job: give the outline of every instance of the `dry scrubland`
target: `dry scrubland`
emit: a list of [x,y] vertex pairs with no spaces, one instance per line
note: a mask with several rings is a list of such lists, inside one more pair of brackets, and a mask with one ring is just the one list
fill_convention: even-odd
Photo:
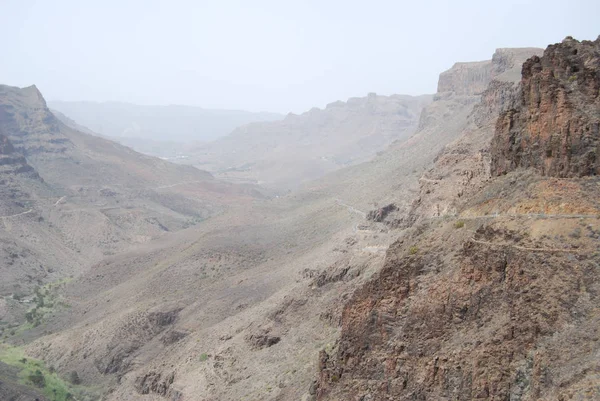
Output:
[[[385,117],[397,107],[407,130],[385,149],[369,148],[373,159],[347,168],[322,169],[313,177],[292,167],[277,172],[297,182],[314,177],[286,196],[270,198],[258,186],[227,183],[193,167],[179,166],[139,154],[117,144],[76,131],[53,117],[36,88],[0,88],[0,124],[3,186],[0,255],[3,259],[0,313],[4,343],[0,352],[0,381],[13,392],[42,392],[49,400],[101,396],[108,400],[253,400],[546,399],[598,399],[598,246],[600,238],[598,160],[600,42],[564,41],[547,49],[499,49],[488,62],[460,63],[441,74],[437,94],[418,111],[402,103],[417,99],[369,97],[353,104],[336,104],[279,122],[243,128],[277,131],[282,123],[292,133],[322,115],[329,130],[354,116],[370,126],[373,107],[386,107],[381,117],[395,132],[400,120]],[[270,166],[258,152],[253,160],[234,160],[254,166]],[[275,145],[285,154],[299,139],[292,134],[289,142]],[[238,131],[227,140],[243,137],[253,146],[251,133]],[[256,179],[246,175],[257,169],[235,172],[245,181]]]

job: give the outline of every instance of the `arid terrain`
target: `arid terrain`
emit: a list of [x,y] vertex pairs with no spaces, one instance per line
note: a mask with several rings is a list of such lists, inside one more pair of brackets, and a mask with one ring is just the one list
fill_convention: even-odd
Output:
[[281,121],[253,123],[238,128],[228,135],[215,141],[190,149],[190,162],[196,166],[214,173],[218,177],[229,181],[254,183],[280,191],[296,189],[303,183],[319,178],[328,173],[369,160],[395,141],[404,141],[416,131],[422,109],[431,102],[431,96],[426,95],[417,97],[400,95],[382,96],[372,93],[362,98],[352,98],[345,102],[339,101],[328,104],[324,109],[314,108],[300,115],[289,114]]
[[599,92],[600,40],[579,42],[569,37],[561,43],[547,47],[542,56],[531,57],[523,64],[521,81],[516,88],[492,82],[472,116],[477,126],[442,152],[424,180],[419,196],[413,205],[411,227],[389,248],[384,266],[376,278],[360,288],[345,306],[341,319],[342,333],[332,352],[321,352],[317,399],[395,400],[428,399],[594,400],[600,398],[598,371],[598,280],[600,212],[596,130],[600,122]]
[[0,400],[160,400],[183,401],[250,400],[600,400],[600,349],[598,297],[600,290],[600,163],[600,39],[582,42],[568,38],[547,48],[497,49],[488,61],[460,62],[440,74],[436,95],[419,97],[367,95],[276,121],[246,124],[222,139],[196,149],[192,167],[147,156],[86,131],[84,122],[51,113],[38,89],[0,86],[0,297]]

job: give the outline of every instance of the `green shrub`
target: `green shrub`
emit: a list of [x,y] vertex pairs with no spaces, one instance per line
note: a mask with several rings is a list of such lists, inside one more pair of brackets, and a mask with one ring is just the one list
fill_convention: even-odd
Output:
[[69,376],[69,379],[72,384],[77,385],[81,384],[81,380],[76,371],[72,371]]
[[44,387],[46,382],[43,373],[38,369],[32,373],[28,376],[28,380],[34,385],[39,388],[43,388]]
[[576,239],[580,238],[581,236],[581,229],[578,227],[577,226],[569,235],[569,237]]
[[208,355],[206,353],[202,353],[200,356],[200,361],[203,362],[207,360],[208,359]]
[[16,293],[14,294],[13,295],[13,299],[17,301],[19,301],[23,300],[25,296],[24,294]]
[[418,247],[416,246],[411,246],[409,249],[409,253],[410,255],[414,255],[418,253]]
[[459,220],[454,223],[454,227],[457,229],[463,228],[465,224],[464,221],[460,220]]
[[29,323],[33,323],[33,322],[35,319],[36,309],[34,308],[33,310],[29,311],[25,314],[26,321]]

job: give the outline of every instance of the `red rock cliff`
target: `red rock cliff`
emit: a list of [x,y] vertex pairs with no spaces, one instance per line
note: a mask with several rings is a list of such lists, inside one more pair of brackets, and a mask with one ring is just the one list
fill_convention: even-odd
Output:
[[502,113],[496,124],[496,133],[492,143],[492,174],[499,175],[520,168],[536,168],[542,175],[558,177],[577,177],[600,174],[600,95],[600,37],[594,41],[578,41],[567,37],[562,43],[549,46],[542,57],[532,57],[523,64],[521,87],[516,107]]
[[[341,336],[332,352],[322,351],[314,393],[317,400],[373,401],[378,400],[600,400],[600,268],[598,251],[600,238],[600,180],[595,177],[575,177],[596,172],[597,162],[590,155],[597,147],[598,78],[597,57],[598,42],[569,41],[549,47],[542,58],[532,57],[523,66],[522,89],[516,91],[516,104],[512,92],[492,88],[479,105],[474,119],[493,124],[492,113],[501,114],[498,130],[493,133],[495,174],[508,173],[480,183],[474,191],[463,193],[464,201],[456,203],[456,217],[423,219],[407,229],[388,251],[382,271],[353,294],[343,311]],[[518,167],[536,167],[544,174],[576,176],[566,180],[541,176],[532,171],[509,171]],[[437,179],[441,184],[470,165],[458,163]],[[559,145],[551,145],[552,155],[543,148],[550,133],[563,134]],[[478,147],[465,147],[459,158],[473,157]],[[536,157],[545,161],[551,163],[538,165]]]

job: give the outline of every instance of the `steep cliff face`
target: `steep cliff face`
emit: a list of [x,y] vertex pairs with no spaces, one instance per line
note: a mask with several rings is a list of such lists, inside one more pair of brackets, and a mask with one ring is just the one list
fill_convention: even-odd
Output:
[[600,39],[579,42],[568,37],[561,43],[549,46],[542,57],[533,57],[523,65],[521,86],[518,100],[514,108],[505,111],[497,121],[496,132],[492,145],[492,171],[494,175],[504,174],[517,168],[535,168],[543,175],[559,177],[577,177],[600,174],[600,97]]
[[[584,223],[568,218],[542,219],[502,216],[495,219],[466,219],[466,228],[455,228],[456,221],[426,223],[397,242],[388,252],[386,265],[379,276],[354,294],[343,313],[342,335],[335,353],[321,355],[318,400],[380,400],[475,399],[524,400],[597,399],[598,362],[599,285],[597,251],[600,224],[596,218],[585,218]],[[585,182],[574,182],[560,191],[549,190],[558,206],[571,207],[587,203],[592,213],[598,212],[597,184]],[[506,194],[509,177],[501,184],[489,189],[496,198],[502,193],[507,201],[522,206],[528,201],[519,188]],[[518,177],[532,190],[541,186],[549,189],[561,183],[539,181],[530,177]],[[582,191],[582,197],[570,198],[569,191]],[[509,214],[509,209],[494,205],[503,214]],[[466,212],[473,212],[483,206],[482,202]]]
[[476,62],[463,62],[455,63],[452,68],[440,74],[437,92],[452,92],[459,95],[474,95],[481,94],[486,88],[492,77],[492,64],[490,60]]
[[[469,131],[438,158],[433,171],[444,172],[437,177],[438,186],[460,187],[461,177],[473,181],[467,192],[457,193],[449,190],[439,197],[454,208],[450,216],[439,218],[431,213],[410,226],[388,251],[384,268],[377,276],[356,292],[343,310],[341,336],[334,349],[321,352],[315,395],[318,400],[448,400],[453,399],[536,400],[599,399],[600,333],[600,277],[598,259],[600,235],[600,182],[595,176],[567,180],[540,176],[533,171],[514,171],[493,180],[485,170],[495,166],[482,150],[488,149],[492,132],[496,143],[503,131],[493,131],[494,114],[502,113],[501,120],[518,104],[520,91],[505,82],[492,82],[472,116],[475,128],[488,127],[482,131]],[[568,97],[583,103],[571,103],[570,115],[589,115],[594,108],[594,83],[573,88]],[[470,175],[471,164],[464,159],[478,160],[483,180]],[[539,102],[539,110],[528,109],[532,116],[550,114]],[[523,82],[527,81],[531,59],[523,67]],[[539,61],[540,65],[549,64],[543,59],[557,47],[551,47]],[[569,64],[552,56],[552,63],[565,66]],[[468,145],[474,137],[476,146]],[[574,43],[574,47],[590,45]]]
[[20,200],[30,198],[29,194],[30,185],[39,186],[43,186],[43,181],[37,172],[27,161],[22,155],[17,152],[9,139],[0,133],[0,216],[10,216],[21,213],[27,210],[26,206]]
[[8,138],[0,133],[0,173],[5,178],[9,178],[5,175],[24,174],[35,178],[39,178],[39,176],[30,165],[29,165],[24,157],[16,152],[14,147]]
[[490,80],[486,89],[481,93],[480,102],[475,105],[461,134],[456,140],[449,144],[438,154],[432,167],[420,177],[420,192],[403,224],[409,225],[420,219],[456,214],[461,202],[483,187],[490,178],[490,144],[498,114],[503,111],[514,107],[522,63],[532,56],[542,54],[542,49],[530,48],[518,48],[514,49],[498,49],[493,55],[490,68]]
[[60,131],[59,123],[49,110],[43,97],[37,88],[33,86],[21,89],[0,84],[0,129],[9,137],[17,151],[27,156],[42,153],[62,153],[73,145]]

